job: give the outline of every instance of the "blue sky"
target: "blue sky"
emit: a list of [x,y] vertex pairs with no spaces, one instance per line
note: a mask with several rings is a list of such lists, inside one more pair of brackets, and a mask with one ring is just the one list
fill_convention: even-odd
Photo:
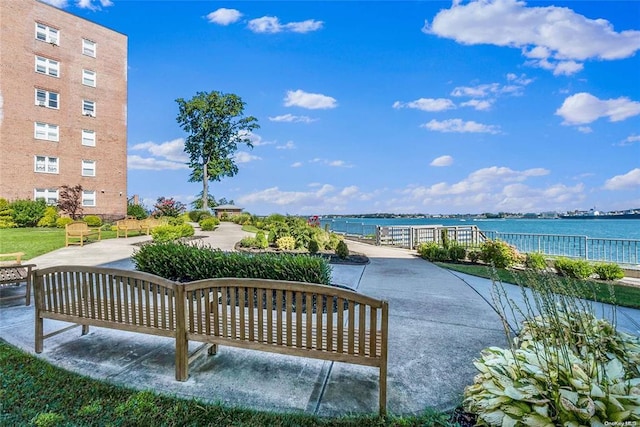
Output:
[[52,4],[129,36],[128,194],[139,194],[149,207],[159,195],[190,203],[202,188],[201,183],[189,183],[183,144],[186,135],[176,122],[177,98],[189,99],[199,91],[235,93],[246,102],[245,114],[257,117],[261,128],[253,133],[254,149],[241,148],[237,153],[238,175],[211,184],[210,191],[216,198],[225,197],[254,214],[342,214],[381,212],[442,214],[454,213],[563,211],[596,207],[599,211],[640,207],[640,1],[611,1],[528,2],[511,0],[483,1],[340,1],[256,2],[89,0],[50,0]]

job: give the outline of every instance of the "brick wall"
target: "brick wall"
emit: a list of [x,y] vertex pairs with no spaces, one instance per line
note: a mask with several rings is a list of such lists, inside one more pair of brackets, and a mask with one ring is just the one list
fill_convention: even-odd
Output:
[[[83,207],[84,214],[95,214],[111,217],[126,216],[127,188],[127,37],[121,34],[36,0],[0,0],[0,134],[0,197],[10,200],[21,199],[34,199],[34,188],[54,189],[64,185],[82,185],[85,190],[95,191],[96,207]],[[60,141],[56,142],[34,138],[34,122],[58,125]],[[35,88],[59,93],[59,109],[36,106]],[[59,62],[59,77],[54,77],[36,72],[36,55]],[[35,173],[35,155],[58,158],[58,173]],[[36,22],[58,29],[58,43],[54,45],[36,38]],[[83,116],[82,111],[83,99],[94,101],[96,106],[96,117]],[[82,129],[95,131],[96,143],[94,147],[82,145]],[[82,160],[95,161],[95,177],[82,176]],[[96,43],[96,57],[83,54],[83,37]],[[83,69],[94,71],[96,75],[96,87],[83,84]]]

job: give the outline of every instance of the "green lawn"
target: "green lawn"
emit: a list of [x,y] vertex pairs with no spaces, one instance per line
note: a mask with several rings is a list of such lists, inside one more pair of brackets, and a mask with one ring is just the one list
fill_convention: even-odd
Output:
[[[593,280],[587,280],[586,284],[590,291],[584,295],[585,299],[614,303],[620,306],[635,308],[640,308],[640,287],[633,286],[622,284],[618,282],[604,282]],[[464,264],[437,262],[436,264],[444,268],[480,277],[489,278],[493,278],[494,274],[492,269],[486,265],[474,264]],[[501,269],[496,269],[495,273],[501,282],[513,284],[525,284],[527,279],[532,273]],[[612,301],[610,286],[614,287],[613,288],[614,301]],[[571,280],[573,279],[559,278],[559,280]]]
[[[27,260],[65,246],[65,230],[60,228],[11,228],[9,229],[0,229],[0,253],[25,252],[23,259]],[[115,231],[102,231],[101,236],[102,239],[113,238],[117,235]]]
[[0,376],[2,380],[0,391],[0,425],[81,426],[282,426],[451,426],[449,414],[428,410],[418,416],[381,418],[377,416],[351,416],[339,418],[324,418],[302,414],[282,414],[256,411],[158,395],[148,391],[140,392],[81,376],[56,367],[0,341]]

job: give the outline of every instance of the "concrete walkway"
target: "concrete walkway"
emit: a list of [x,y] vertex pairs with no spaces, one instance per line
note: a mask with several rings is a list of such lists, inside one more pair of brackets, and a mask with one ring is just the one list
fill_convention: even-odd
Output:
[[[330,416],[377,412],[378,371],[374,368],[224,347],[213,357],[202,357],[192,365],[188,382],[177,382],[174,378],[174,345],[170,339],[92,327],[90,334],[81,337],[77,328],[46,340],[43,353],[38,356],[56,365],[85,375],[138,389],[152,389],[156,392],[262,410],[309,413]],[[464,387],[472,382],[476,372],[472,362],[484,347],[507,345],[499,318],[485,298],[464,280],[417,257],[411,251],[349,242],[350,250],[368,255],[371,262],[367,266],[333,265],[333,281],[374,297],[388,299],[390,308],[389,345],[388,407],[392,414],[418,414],[428,407],[449,409],[459,405]],[[103,265],[121,268],[134,268],[130,258],[136,247],[130,244],[150,238],[143,236],[124,239],[111,239],[79,247],[64,248],[31,260],[40,267],[64,264]],[[0,338],[33,354],[34,332],[34,308],[21,305],[19,301],[0,304]],[[223,223],[215,232],[195,234],[206,235],[204,243],[229,251],[246,234],[235,224]],[[53,321],[45,321],[45,332],[56,326]]]

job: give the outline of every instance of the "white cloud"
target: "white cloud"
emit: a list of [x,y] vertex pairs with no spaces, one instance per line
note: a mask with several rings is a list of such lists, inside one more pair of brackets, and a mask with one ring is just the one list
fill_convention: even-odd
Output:
[[357,186],[353,185],[351,186],[346,187],[338,194],[342,197],[350,197],[355,195],[359,193],[359,189]]
[[301,162],[293,162],[295,163],[291,164],[291,167],[294,168],[302,167],[303,165],[303,163]]
[[255,33],[272,33],[287,32],[305,33],[318,30],[323,27],[323,21],[318,21],[311,19],[303,21],[287,23],[285,24],[281,23],[277,17],[266,16],[250,20],[248,24],[248,28]]
[[298,90],[294,91],[288,91],[284,100],[284,105],[288,107],[295,106],[310,109],[331,109],[337,107],[337,102],[335,98],[321,94],[309,93],[302,90]]
[[479,111],[486,111],[492,108],[493,101],[472,99],[472,100],[465,102],[464,102],[459,105],[464,106],[466,106],[471,107]]
[[252,132],[250,131],[242,130],[238,133],[241,137],[246,136],[247,136],[251,143],[254,147],[274,144],[274,142],[272,141],[266,141],[258,134]]
[[[99,10],[103,7],[108,7],[113,5],[113,2],[110,0],[100,0],[96,2],[95,0],[76,0],[76,4],[79,8],[83,8],[91,10]],[[100,3],[98,4],[95,3]]]
[[451,91],[451,96],[460,97],[466,96],[467,97],[481,98],[486,97],[490,95],[494,95],[500,92],[501,85],[497,83],[492,83],[490,84],[484,84],[471,87],[472,86],[462,86],[454,88],[452,92]]
[[291,149],[295,149],[296,147],[294,142],[293,141],[289,141],[283,145],[280,145],[276,146],[276,149],[282,150]]
[[592,133],[593,131],[591,127],[587,126],[580,126],[577,128],[579,132],[586,134]]
[[[618,144],[616,145],[623,146],[629,145],[640,142],[640,135],[637,135],[633,134],[635,135],[630,135],[630,136],[626,138]],[[1,107],[0,109],[1,111]],[[0,118],[1,120],[1,116]]]
[[564,119],[563,125],[575,125],[591,123],[602,117],[608,117],[611,122],[621,121],[633,116],[640,115],[640,102],[632,101],[628,98],[622,97],[616,99],[602,100],[588,93],[582,92],[566,98],[561,107],[555,113]]
[[546,187],[535,187],[527,185],[526,181],[533,178],[547,175],[550,171],[540,168],[535,168],[519,171],[504,167],[493,166],[475,171],[459,182],[450,183],[444,182],[437,183],[430,186],[412,186],[400,191],[404,198],[394,201],[395,205],[413,206],[415,211],[420,209],[415,206],[428,207],[431,211],[460,212],[504,211],[523,212],[534,210],[555,210],[557,207],[575,203],[584,199],[584,187],[581,183],[571,187],[561,184],[556,184]]
[[315,158],[311,160],[308,162],[313,163],[321,163],[321,164],[333,167],[337,167],[352,168],[353,166],[352,164],[347,162],[343,160],[331,160],[320,158]]
[[[160,158],[156,160],[185,164],[189,161],[189,157],[184,150],[184,138],[179,138],[171,141],[158,144],[153,142],[148,142],[137,144],[131,147],[130,150],[135,151],[146,151],[155,158]],[[166,163],[157,163],[160,165],[164,165]],[[136,158],[140,156],[132,156]]]
[[620,190],[638,188],[640,189],[640,168],[635,168],[625,174],[615,176],[605,181],[604,188],[607,190]]
[[234,159],[237,163],[248,163],[252,161],[261,160],[261,158],[255,155],[253,155],[247,152],[241,151],[236,153],[235,152]]
[[467,133],[482,133],[499,134],[500,130],[498,126],[481,124],[473,121],[464,121],[461,119],[449,119],[444,121],[432,120],[420,126],[433,131],[444,132]]
[[527,7],[525,1],[511,0],[481,0],[463,4],[456,1],[450,9],[441,10],[429,24],[426,20],[422,32],[452,39],[467,45],[488,44],[521,49],[529,64],[553,70],[555,74],[573,74],[582,68],[581,62],[588,60],[614,60],[631,57],[640,47],[640,31],[632,30],[616,32],[611,23],[603,19],[590,19],[565,7],[548,6],[540,7]]
[[127,155],[127,167],[131,170],[171,170],[188,169],[188,166],[184,163],[177,162],[149,157],[143,157],[136,155]]
[[448,155],[444,155],[436,158],[429,164],[432,166],[440,167],[449,166],[453,164],[453,157]]
[[404,103],[399,101],[394,102],[393,107],[397,109],[402,108],[407,108],[418,109],[424,111],[431,112],[435,112],[444,111],[455,108],[455,104],[451,100],[443,98],[434,99],[432,98],[421,98],[414,101]]
[[225,26],[238,21],[242,17],[242,13],[235,9],[220,8],[215,11],[208,14],[207,18],[209,22]]
[[283,114],[285,115],[281,115],[273,117],[269,117],[270,122],[271,121],[278,122],[293,122],[310,123],[316,121],[317,121],[317,119],[313,119],[307,116],[298,116],[290,114]]

